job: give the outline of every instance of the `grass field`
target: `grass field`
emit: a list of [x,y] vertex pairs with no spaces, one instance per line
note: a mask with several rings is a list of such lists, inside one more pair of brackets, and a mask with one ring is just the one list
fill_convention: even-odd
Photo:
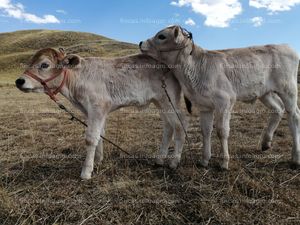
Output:
[[[104,159],[103,164],[95,170],[92,180],[83,182],[79,179],[82,163],[85,157],[84,140],[84,129],[80,124],[70,121],[68,116],[57,108],[44,94],[24,94],[12,86],[12,82],[20,68],[8,69],[1,67],[10,63],[1,61],[1,57],[8,59],[11,52],[6,50],[0,54],[1,74],[0,105],[0,224],[141,224],[271,224],[300,224],[300,171],[289,169],[289,165],[292,143],[285,116],[274,136],[273,149],[266,152],[261,151],[259,145],[260,136],[266,124],[268,116],[267,110],[259,103],[253,105],[237,104],[231,121],[231,133],[229,146],[231,156],[230,171],[220,171],[218,166],[220,146],[214,130],[212,141],[213,157],[209,169],[200,168],[201,147],[202,139],[200,132],[199,119],[196,109],[190,118],[188,134],[191,145],[185,145],[182,162],[179,168],[175,171],[162,167],[155,167],[153,159],[160,145],[162,133],[162,125],[158,115],[152,105],[150,110],[138,111],[133,108],[122,109],[110,115],[106,128],[106,136],[131,153],[133,157],[129,157],[105,142]],[[117,42],[98,36],[94,38],[104,39],[111,43],[102,48],[111,50],[109,57],[136,51],[136,47],[129,44],[119,53]],[[21,52],[28,56],[33,50],[20,48],[20,54],[11,55],[14,68],[20,61]],[[81,35],[77,33],[77,42],[66,41],[70,51],[80,42],[90,38],[90,36],[80,39]],[[49,31],[35,31],[40,34]],[[34,49],[44,47],[38,44]],[[38,42],[33,37],[30,42]]]

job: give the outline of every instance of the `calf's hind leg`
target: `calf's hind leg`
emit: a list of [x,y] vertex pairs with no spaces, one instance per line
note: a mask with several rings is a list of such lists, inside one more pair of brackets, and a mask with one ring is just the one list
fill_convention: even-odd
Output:
[[300,147],[299,143],[300,125],[300,118],[299,109],[297,105],[297,89],[296,84],[294,88],[295,89],[291,88],[289,93],[279,94],[279,95],[283,102],[287,113],[288,115],[288,121],[290,130],[292,134],[293,140],[292,157],[292,161],[293,165],[298,166],[300,166]]
[[267,150],[271,148],[271,144],[275,130],[276,130],[281,120],[284,113],[284,105],[283,103],[277,94],[273,93],[268,93],[270,94],[265,95],[262,97],[260,99],[263,104],[271,110],[271,111],[267,127],[266,127],[262,136],[261,144],[261,148],[263,151]]
[[218,137],[221,143],[222,160],[221,167],[223,169],[227,170],[229,166],[229,158],[228,141],[230,130],[230,124],[231,112],[234,104],[230,99],[224,98],[219,101],[218,108],[215,109],[216,127]]

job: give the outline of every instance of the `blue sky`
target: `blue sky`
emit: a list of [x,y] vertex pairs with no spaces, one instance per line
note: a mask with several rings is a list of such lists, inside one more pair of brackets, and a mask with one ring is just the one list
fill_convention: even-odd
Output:
[[152,36],[161,29],[171,24],[179,24],[193,32],[195,43],[206,49],[222,49],[274,43],[288,43],[300,53],[300,0],[200,0],[95,0],[45,0],[41,1],[31,0],[0,0],[0,32],[7,32],[28,29],[50,29],[84,31],[103,35],[118,40],[135,43]]

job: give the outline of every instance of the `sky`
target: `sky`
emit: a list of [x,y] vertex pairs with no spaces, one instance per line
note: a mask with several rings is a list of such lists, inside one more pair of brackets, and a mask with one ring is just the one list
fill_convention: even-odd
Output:
[[192,32],[196,44],[206,49],[221,49],[243,47],[255,45],[287,43],[300,54],[300,0],[75,0],[45,0],[41,1],[33,0],[0,0],[0,32],[8,32],[29,29],[46,29],[79,31],[95,33],[126,42],[137,43],[150,37],[168,25],[179,24]]

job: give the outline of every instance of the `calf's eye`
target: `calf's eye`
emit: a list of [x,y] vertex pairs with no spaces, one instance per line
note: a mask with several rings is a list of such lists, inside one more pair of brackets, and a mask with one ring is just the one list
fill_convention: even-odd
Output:
[[163,35],[161,33],[158,37],[158,39],[163,40],[167,38]]
[[40,67],[43,69],[47,69],[49,66],[50,65],[46,63],[42,63]]

